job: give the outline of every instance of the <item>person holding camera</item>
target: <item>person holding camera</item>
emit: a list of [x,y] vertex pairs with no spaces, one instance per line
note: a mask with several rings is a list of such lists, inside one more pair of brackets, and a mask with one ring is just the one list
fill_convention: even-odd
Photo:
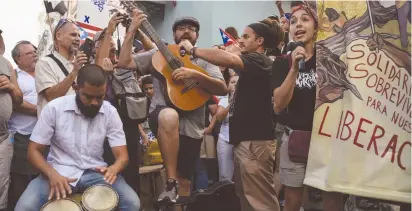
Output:
[[67,19],[61,19],[55,28],[53,33],[54,45],[54,52],[42,58],[37,62],[35,70],[36,73],[35,78],[36,90],[38,95],[37,108],[37,115],[40,116],[42,110],[45,105],[52,100],[62,96],[76,94],[72,87],[79,71],[82,66],[87,63],[87,57],[83,52],[79,52],[80,38],[80,32],[78,27],[74,21]]
[[[123,175],[128,185],[137,193],[139,193],[140,185],[139,168],[138,168],[140,161],[140,141],[139,143],[140,134],[138,127],[139,122],[129,116],[120,99],[121,99],[120,93],[124,95],[124,91],[130,94],[143,92],[140,88],[136,80],[123,80],[118,77],[133,78],[133,70],[117,68],[117,64],[118,60],[116,52],[116,46],[112,35],[115,31],[117,26],[121,24],[128,29],[128,16],[117,12],[111,18],[106,28],[98,33],[94,36],[94,44],[96,51],[95,60],[91,62],[102,67],[108,76],[109,80],[107,84],[106,96],[105,100],[109,101],[117,110],[120,115],[126,138],[128,154],[130,155],[129,164],[125,169]],[[104,160],[110,164],[115,161],[109,145],[106,140],[105,145]],[[142,33],[141,42],[146,49],[154,48],[154,45],[149,38]],[[127,87],[128,88],[123,90],[122,87]]]

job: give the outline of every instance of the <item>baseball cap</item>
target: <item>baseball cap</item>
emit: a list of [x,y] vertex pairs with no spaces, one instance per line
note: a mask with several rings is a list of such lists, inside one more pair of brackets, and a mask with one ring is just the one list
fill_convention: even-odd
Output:
[[104,35],[106,32],[106,28],[101,31],[99,31],[94,35],[93,39],[94,43],[95,43],[100,40],[103,39]]
[[269,16],[268,18],[272,20],[275,20],[279,22],[279,17],[278,16],[274,14],[274,15]]
[[198,32],[199,30],[200,32],[200,25],[197,19],[193,17],[189,16],[184,16],[186,17],[182,17],[178,19],[174,22],[173,26],[172,28],[174,33],[176,30],[177,26],[185,24],[190,24],[196,27]]

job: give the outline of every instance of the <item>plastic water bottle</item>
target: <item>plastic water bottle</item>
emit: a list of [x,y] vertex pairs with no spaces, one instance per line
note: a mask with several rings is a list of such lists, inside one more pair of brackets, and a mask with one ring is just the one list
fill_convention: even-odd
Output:
[[14,141],[14,138],[15,132],[10,132],[10,141],[13,145]]

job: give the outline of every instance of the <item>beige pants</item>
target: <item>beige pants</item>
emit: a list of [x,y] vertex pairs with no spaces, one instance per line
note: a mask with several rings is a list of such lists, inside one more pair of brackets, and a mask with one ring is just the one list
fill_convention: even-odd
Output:
[[235,167],[235,180],[236,192],[240,199],[242,211],[278,211],[280,210],[275,188],[274,178],[275,170],[275,161],[276,143],[273,139],[269,141],[244,141],[234,147]]
[[13,144],[10,142],[10,138],[7,138],[7,139],[1,142],[0,145],[0,209],[4,209],[7,208],[8,190],[10,182],[10,168],[13,155]]

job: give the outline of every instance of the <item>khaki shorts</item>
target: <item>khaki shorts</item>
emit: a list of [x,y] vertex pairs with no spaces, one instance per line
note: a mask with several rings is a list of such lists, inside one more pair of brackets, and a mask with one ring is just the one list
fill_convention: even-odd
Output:
[[274,176],[275,172],[275,161],[276,143],[273,139],[269,141],[244,141],[234,146],[235,168],[235,182],[236,192],[240,199],[241,205],[241,211],[278,211],[280,210],[275,188]]
[[[290,187],[303,187],[303,183],[305,175],[306,168],[306,164],[302,163],[295,163],[289,160],[288,149],[289,135],[285,134],[284,132],[282,139],[282,145],[280,149],[280,180],[282,184],[287,186]],[[288,129],[290,130],[291,133],[292,129]]]

